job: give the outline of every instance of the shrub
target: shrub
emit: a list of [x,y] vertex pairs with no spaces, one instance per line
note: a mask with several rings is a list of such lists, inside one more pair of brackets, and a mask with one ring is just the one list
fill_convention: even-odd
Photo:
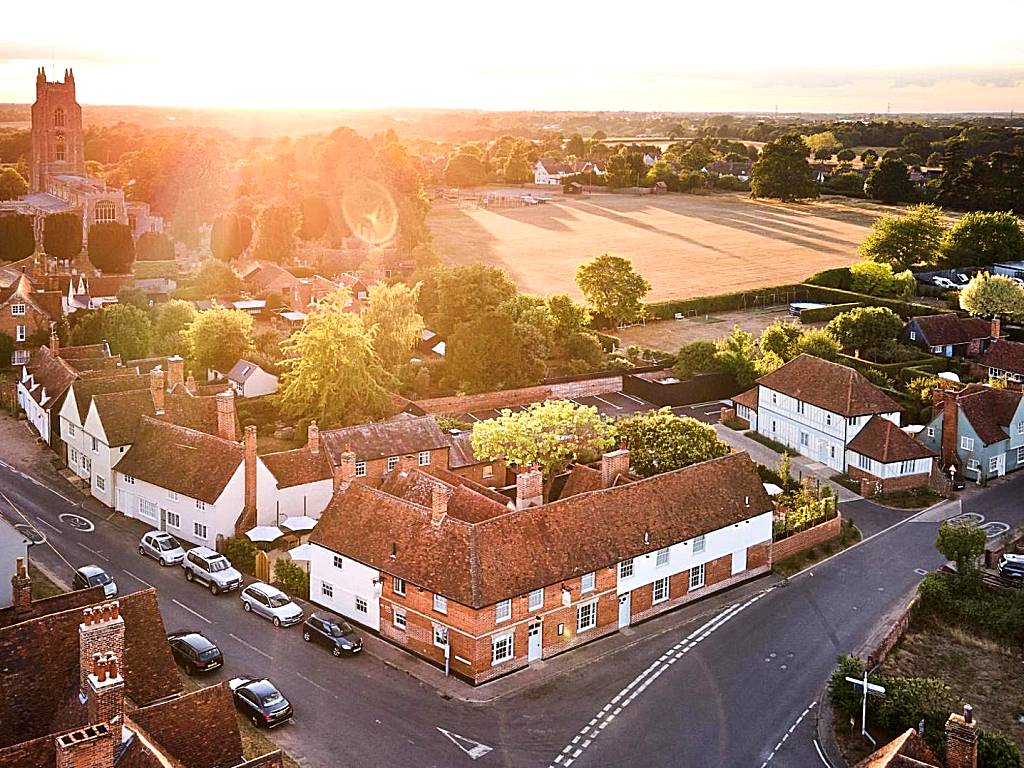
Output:
[[810,284],[849,291],[852,287],[852,277],[850,267],[841,267],[825,270],[817,273],[810,277],[806,282]]
[[309,594],[309,575],[299,566],[290,560],[278,559],[274,566],[274,579],[286,593],[308,600]]
[[255,570],[255,561],[257,550],[255,544],[244,538],[228,538],[223,541],[222,552],[236,569],[251,575]]
[[1000,734],[981,731],[979,735],[978,750],[978,768],[1020,768],[1020,753],[1015,743],[1010,739]]
[[850,302],[837,304],[816,308],[812,308],[801,310],[799,317],[800,322],[804,324],[822,322],[828,322],[840,314],[847,312],[862,306],[861,302]]

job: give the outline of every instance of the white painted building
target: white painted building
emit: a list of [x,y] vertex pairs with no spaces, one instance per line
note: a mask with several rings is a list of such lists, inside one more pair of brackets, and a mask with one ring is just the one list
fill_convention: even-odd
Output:
[[310,598],[316,603],[340,615],[345,616],[376,631],[380,630],[381,571],[320,546],[313,544],[310,562]]
[[241,358],[227,375],[228,382],[237,395],[244,398],[260,396],[275,393],[278,388],[278,377],[266,371],[259,366]]

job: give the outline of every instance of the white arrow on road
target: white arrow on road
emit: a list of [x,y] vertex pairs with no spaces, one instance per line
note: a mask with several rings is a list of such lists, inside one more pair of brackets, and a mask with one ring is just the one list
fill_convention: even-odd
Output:
[[493,748],[468,738],[462,736],[439,727],[436,728],[454,744],[472,759],[477,760],[493,750]]

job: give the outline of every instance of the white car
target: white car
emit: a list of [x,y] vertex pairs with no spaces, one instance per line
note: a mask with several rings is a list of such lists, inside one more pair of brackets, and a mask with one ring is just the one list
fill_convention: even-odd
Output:
[[138,549],[140,555],[154,558],[163,566],[170,566],[181,564],[185,558],[185,552],[178,541],[168,533],[160,531],[150,531],[141,538]]
[[243,589],[240,594],[243,608],[246,612],[254,612],[272,621],[275,627],[288,626],[301,622],[303,618],[302,609],[285,593],[273,586],[260,582],[256,582]]
[[937,276],[932,278],[933,284],[941,288],[949,290],[950,289],[955,289],[959,287],[947,278]]

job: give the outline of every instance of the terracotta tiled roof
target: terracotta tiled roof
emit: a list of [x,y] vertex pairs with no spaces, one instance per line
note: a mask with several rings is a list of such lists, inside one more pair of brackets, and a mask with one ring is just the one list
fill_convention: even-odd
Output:
[[332,479],[333,475],[330,463],[325,452],[321,450],[314,455],[305,446],[298,449],[266,454],[261,457],[264,463],[276,479],[279,488],[285,488],[319,481]]
[[990,387],[979,384],[967,385],[956,397],[960,409],[982,441],[988,445],[1008,439],[1008,430],[1022,396],[1021,392]]
[[508,511],[509,499],[495,491],[449,471],[435,468],[396,470],[387,474],[381,482],[380,491],[429,508],[432,502],[432,487],[440,485],[448,496],[447,513],[456,519],[473,523],[503,514]]
[[[76,370],[64,359],[53,355],[48,347],[43,346],[32,353],[27,369],[32,376],[32,386],[29,390],[30,397],[49,411],[66,392],[76,377]],[[44,388],[46,395],[46,402],[42,401]]]
[[449,468],[463,468],[476,465],[491,463],[487,458],[478,458],[473,451],[471,439],[473,433],[467,431],[449,435],[450,446],[449,457]]
[[912,323],[916,323],[922,334],[926,343],[933,346],[965,344],[977,339],[989,338],[991,333],[991,324],[984,319],[968,317],[964,318],[951,313],[941,313],[933,315],[920,316],[913,318]]
[[882,747],[857,764],[854,768],[922,768],[927,765],[936,768],[941,768],[941,764],[934,754],[915,729],[911,728],[895,739]]
[[76,380],[71,386],[81,423],[84,423],[92,399],[95,395],[144,389],[148,391],[149,383],[148,378],[135,374],[134,370],[125,369],[123,375],[114,375],[97,378],[84,378]]
[[[166,395],[164,413],[166,420],[180,426],[199,431],[215,436],[219,436],[216,399],[215,395],[190,395],[182,384]],[[235,434],[241,439],[242,432],[236,411],[235,424]]]
[[447,515],[439,525],[432,524],[429,508],[363,485],[353,484],[333,497],[309,541],[477,609],[588,572],[755,517],[772,509],[753,462],[746,453],[737,453],[613,488],[584,493],[552,503],[491,517],[474,525]]
[[886,464],[896,462],[936,456],[936,453],[913,438],[892,422],[876,415],[871,417],[852,440],[848,444],[848,449]]
[[243,448],[241,444],[219,438],[203,432],[178,426],[155,418],[143,417],[135,443],[115,467],[117,471],[210,504],[214,504],[243,460]]
[[143,415],[144,416],[156,416],[151,393],[148,388],[129,391],[96,395],[91,399],[102,425],[109,446],[114,447],[134,444]]
[[124,361],[125,368],[136,368],[140,374],[146,374],[156,367],[166,368],[167,364],[167,356],[146,358]]
[[[4,667],[0,680],[0,748],[57,732],[79,727],[85,724],[85,708],[79,700],[79,627],[82,617],[82,608],[75,608],[0,628],[0,654]],[[127,696],[138,706],[143,706],[181,691],[181,683],[165,638],[166,634],[154,589],[118,597],[125,623],[125,644],[123,666]]]
[[129,274],[122,275],[108,275],[87,277],[87,288],[89,296],[94,297],[116,296],[122,288],[133,285],[133,276]]
[[58,291],[38,291],[31,294],[31,299],[52,321],[57,322],[61,320],[63,316],[63,294]]
[[102,358],[109,357],[109,350],[106,344],[100,343],[100,344],[60,347],[59,351],[59,356],[67,360],[76,360]]
[[757,411],[758,401],[758,387],[756,384],[755,386],[742,393],[735,396],[732,399],[735,404],[742,405],[754,411]]
[[600,471],[582,464],[574,464],[558,498],[563,499],[583,493],[599,490],[603,487],[602,473]]
[[449,440],[431,415],[355,426],[321,432],[321,441],[333,465],[339,465],[341,454],[348,451],[355,453],[357,459],[363,461],[449,447]]
[[979,363],[983,366],[1019,374],[1024,374],[1024,343],[1009,341],[1000,339],[994,342],[980,358]]
[[806,354],[801,354],[775,371],[758,379],[758,384],[846,417],[895,412],[900,410],[899,405],[883,393],[855,369]]

